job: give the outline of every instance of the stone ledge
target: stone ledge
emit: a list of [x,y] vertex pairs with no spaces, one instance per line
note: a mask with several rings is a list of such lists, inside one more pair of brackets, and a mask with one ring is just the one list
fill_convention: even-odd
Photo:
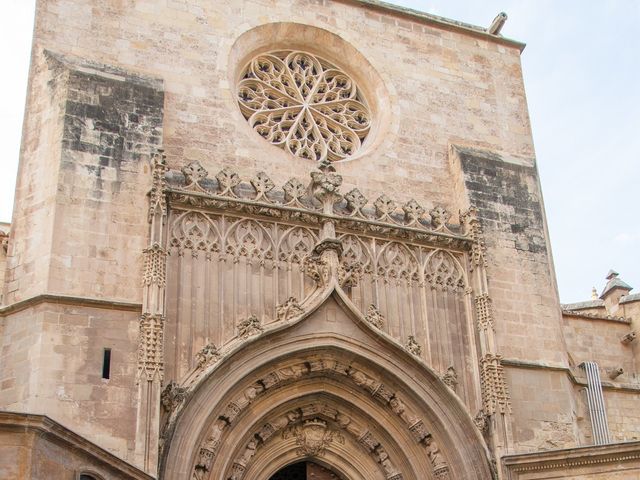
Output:
[[[503,358],[501,363],[505,367],[530,369],[554,371],[565,372],[574,384],[583,386],[587,386],[586,378],[581,378],[577,377],[572,368],[557,364],[549,364],[523,360],[506,358]],[[640,385],[627,383],[618,383],[602,380],[601,382],[603,389],[623,391],[627,391],[636,393],[640,393]]]
[[409,8],[395,5],[378,0],[341,0],[346,3],[353,3],[363,5],[373,9],[380,10],[388,14],[396,15],[410,18],[411,20],[423,23],[436,25],[442,28],[455,31],[476,37],[482,38],[488,41],[497,43],[516,48],[521,52],[525,49],[526,45],[525,43],[497,35],[491,34],[485,28],[454,20]]
[[[621,463],[633,463],[632,468],[640,470],[640,441],[635,441],[605,445],[578,447],[540,452],[507,455],[502,458],[502,462],[507,472],[507,479],[516,480],[528,473],[532,472],[555,471],[561,470],[565,473],[571,473],[572,470],[607,466],[609,463],[612,467],[619,467]],[[546,478],[537,476],[534,478]],[[558,478],[554,476],[549,478]]]
[[87,297],[60,295],[58,294],[41,294],[17,302],[9,305],[0,307],[0,318],[9,315],[43,303],[48,303],[65,305],[91,307],[115,310],[141,312],[142,308],[142,303],[127,302],[116,300],[92,298]]
[[154,478],[104,449],[91,442],[48,417],[43,415],[0,411],[0,430],[34,434],[41,439],[87,454],[100,464],[118,472],[118,478],[140,480],[150,480]]

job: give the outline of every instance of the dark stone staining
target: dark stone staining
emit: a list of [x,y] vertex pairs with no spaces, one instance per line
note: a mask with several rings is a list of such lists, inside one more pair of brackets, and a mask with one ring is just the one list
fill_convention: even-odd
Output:
[[163,91],[151,83],[135,77],[119,76],[115,77],[72,70],[69,75],[62,144],[63,149],[62,164],[65,169],[74,171],[76,175],[81,173],[77,166],[82,164],[85,174],[93,177],[95,184],[95,196],[100,197],[105,189],[105,169],[115,169],[115,175],[110,175],[109,190],[114,193],[119,192],[122,172],[138,172],[140,159],[149,154],[162,143],[162,130],[164,95]]
[[471,204],[478,208],[485,229],[500,232],[499,238],[514,241],[517,250],[534,254],[546,254],[547,250],[543,227],[543,216],[539,196],[536,170],[531,167],[507,163],[495,154],[470,150],[459,151],[466,187],[469,192]]

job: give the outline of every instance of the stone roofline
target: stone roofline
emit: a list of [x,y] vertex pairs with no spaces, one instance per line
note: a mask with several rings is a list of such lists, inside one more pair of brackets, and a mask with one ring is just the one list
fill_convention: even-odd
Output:
[[498,35],[490,34],[486,28],[450,19],[409,8],[394,5],[378,0],[335,0],[344,2],[359,4],[385,13],[386,14],[404,17],[416,22],[432,25],[443,29],[465,34],[510,47],[515,48],[522,52],[526,46],[525,43]]

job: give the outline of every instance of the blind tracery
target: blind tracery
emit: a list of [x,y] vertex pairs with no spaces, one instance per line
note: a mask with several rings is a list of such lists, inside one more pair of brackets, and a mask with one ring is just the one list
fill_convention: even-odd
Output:
[[299,157],[320,161],[326,159],[334,161],[343,159],[357,152],[370,129],[370,111],[355,82],[346,74],[325,60],[308,53],[299,51],[281,51],[258,55],[246,67],[238,87],[238,101],[243,114],[253,129],[268,141]]

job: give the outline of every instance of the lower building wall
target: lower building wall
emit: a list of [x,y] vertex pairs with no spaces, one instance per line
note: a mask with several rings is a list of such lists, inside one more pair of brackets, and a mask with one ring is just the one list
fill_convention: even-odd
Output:
[[640,442],[628,442],[607,445],[583,447],[525,454],[504,456],[502,460],[507,480],[533,480],[556,479],[585,480],[637,480],[640,476]]
[[[115,308],[99,308],[78,304],[59,304],[44,302],[7,314],[2,319],[4,330],[0,343],[0,410],[45,415],[80,434],[123,459],[132,460],[134,448],[136,408],[137,402],[135,397],[136,353],[139,313]],[[109,379],[103,378],[104,348],[111,349]]]
[[92,443],[70,431],[48,418],[43,416],[4,412],[0,412],[0,478],[4,480],[24,480],[28,479],[49,480],[77,480],[82,473],[90,474],[98,480],[150,480],[151,477]]

